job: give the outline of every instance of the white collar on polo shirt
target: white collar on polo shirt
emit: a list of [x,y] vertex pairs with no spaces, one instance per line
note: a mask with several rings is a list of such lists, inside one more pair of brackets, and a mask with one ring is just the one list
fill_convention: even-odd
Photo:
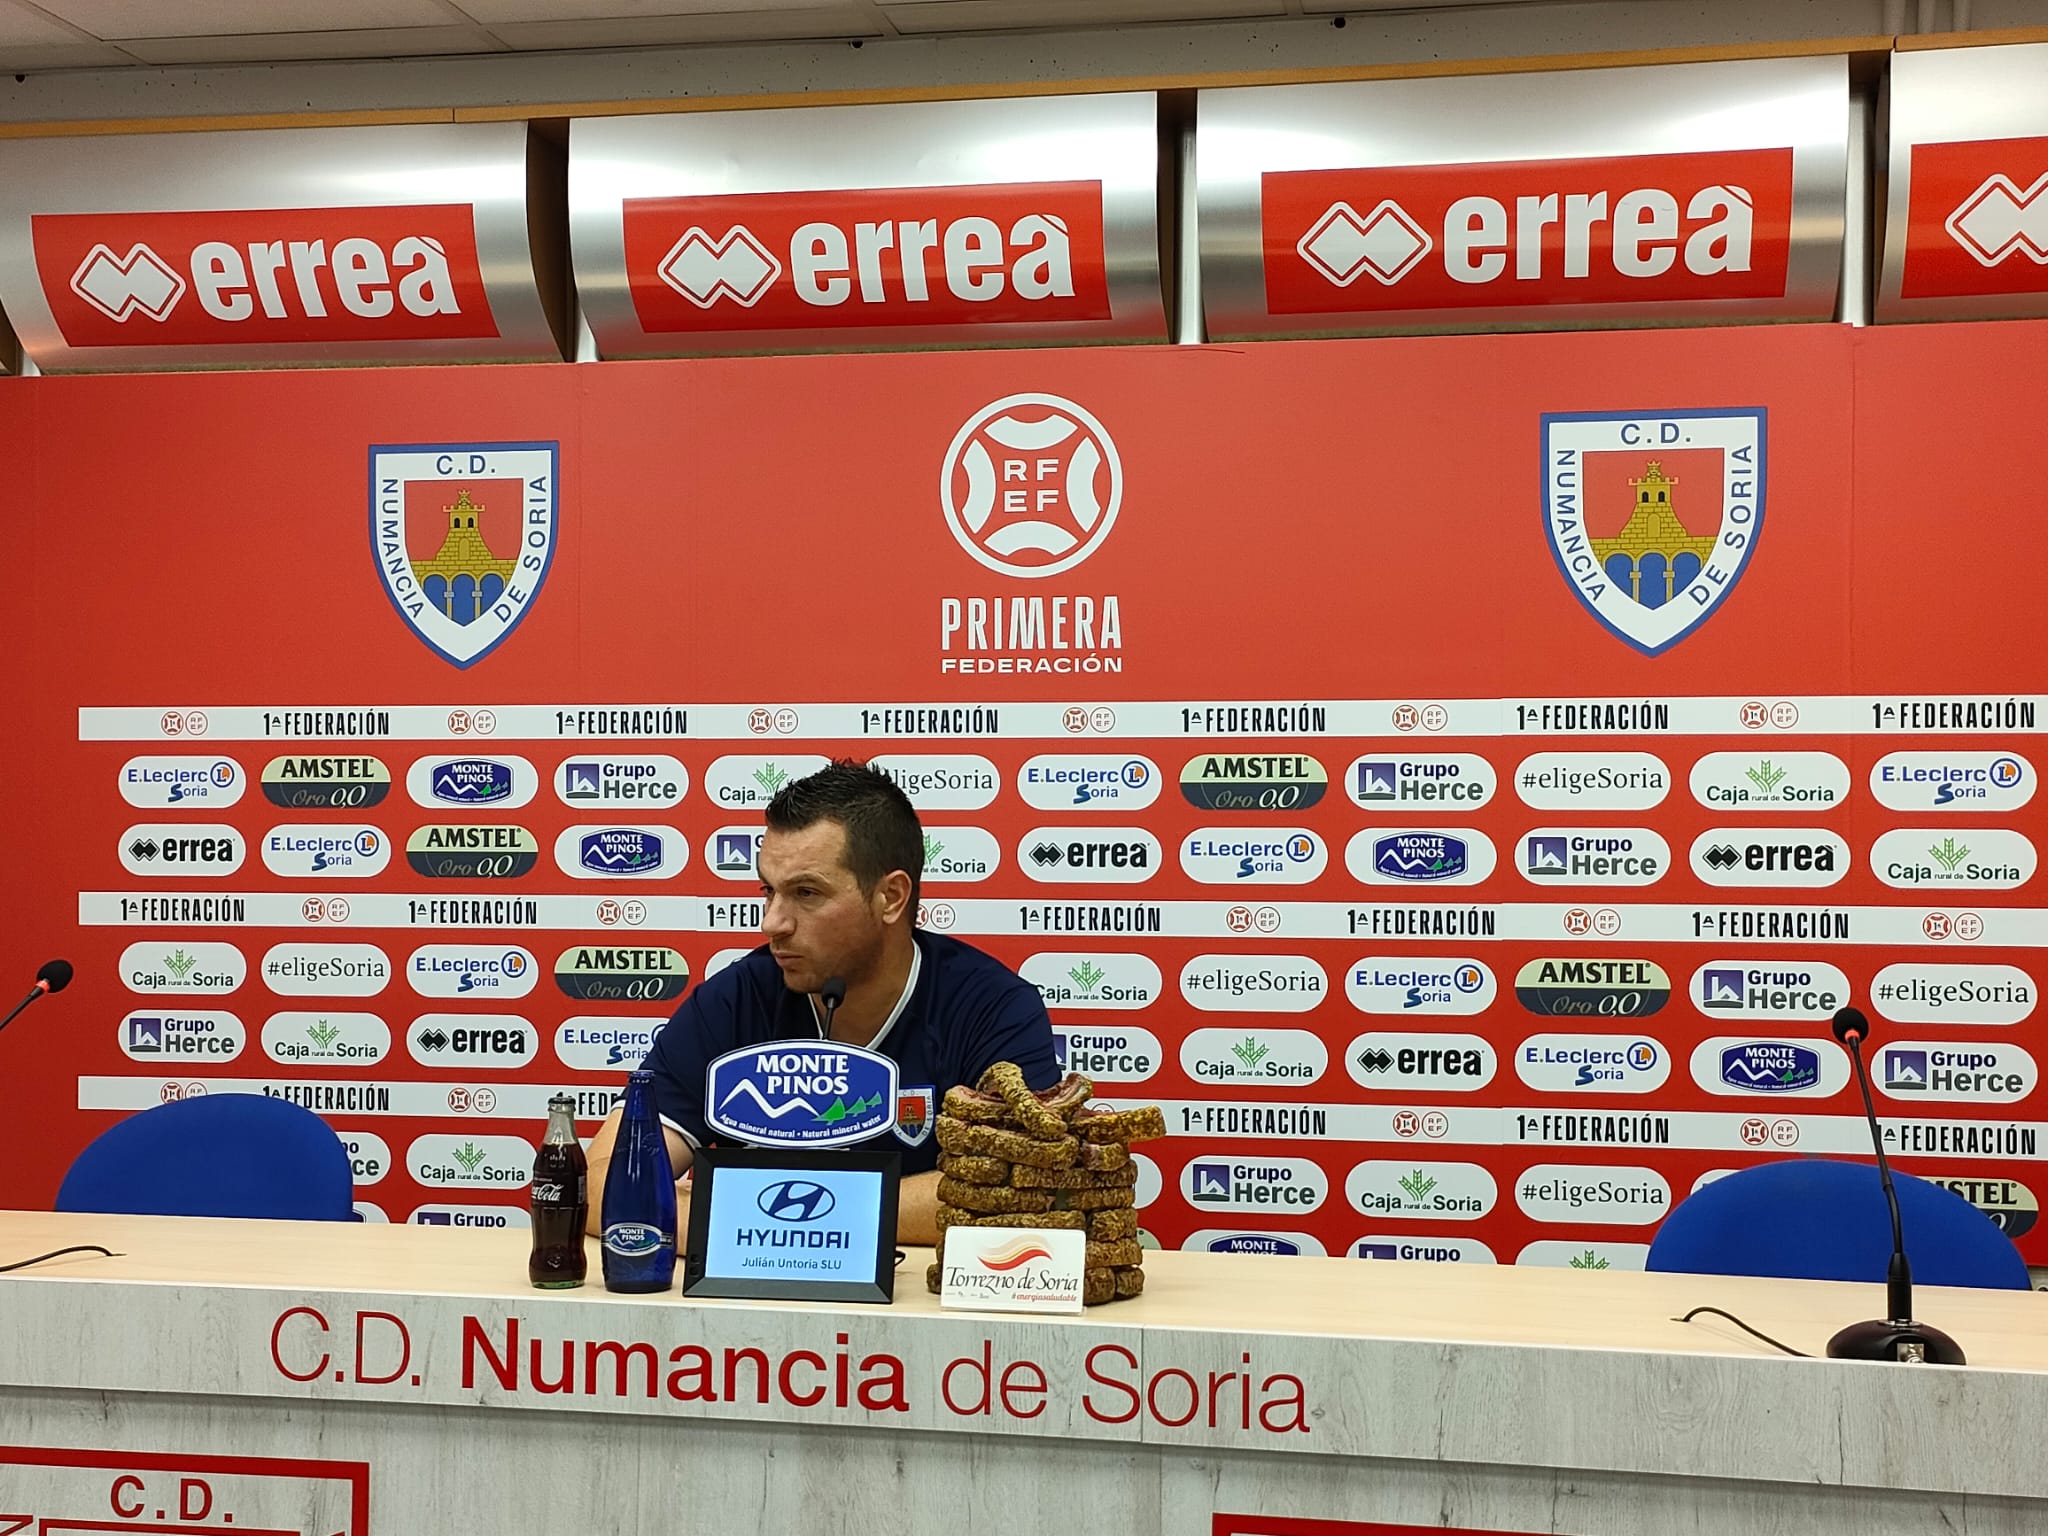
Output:
[[[905,1010],[917,984],[921,972],[922,958],[921,949],[913,933],[913,960],[903,990],[878,1032],[864,1048],[879,1051],[884,1041]],[[826,1038],[822,1006],[814,993],[812,999],[814,1018],[821,1030],[821,1039]]]

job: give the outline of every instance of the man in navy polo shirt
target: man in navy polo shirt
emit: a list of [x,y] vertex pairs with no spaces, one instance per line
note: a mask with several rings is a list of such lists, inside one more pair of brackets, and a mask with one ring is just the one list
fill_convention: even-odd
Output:
[[[643,1067],[655,1074],[655,1098],[676,1172],[689,1167],[692,1149],[710,1141],[703,1102],[708,1064],[727,1051],[784,1040],[825,1038],[825,1012],[816,994],[830,977],[844,979],[845,998],[831,1019],[830,1038],[886,1054],[898,1063],[900,1094],[911,1097],[894,1130],[860,1145],[901,1150],[904,1176],[899,1197],[899,1242],[936,1242],[937,1145],[932,1133],[939,1103],[952,1085],[974,1084],[994,1062],[1015,1061],[1033,1089],[1051,1088],[1060,1078],[1050,1023],[1039,991],[999,962],[964,942],[915,929],[925,845],[921,825],[907,797],[885,773],[843,759],[782,789],[768,805],[757,863],[763,894],[763,946],[696,986],[657,1036]],[[615,1109],[588,1150],[591,1232],[598,1231],[604,1180],[620,1120]],[[687,1221],[688,1184],[679,1184],[679,1230]]]

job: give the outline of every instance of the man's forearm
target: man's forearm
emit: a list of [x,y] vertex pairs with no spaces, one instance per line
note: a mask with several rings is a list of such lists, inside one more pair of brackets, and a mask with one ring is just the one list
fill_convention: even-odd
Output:
[[938,1237],[936,1218],[939,1202],[937,1193],[940,1174],[935,1170],[904,1178],[899,1185],[897,1242],[913,1246],[934,1246]]

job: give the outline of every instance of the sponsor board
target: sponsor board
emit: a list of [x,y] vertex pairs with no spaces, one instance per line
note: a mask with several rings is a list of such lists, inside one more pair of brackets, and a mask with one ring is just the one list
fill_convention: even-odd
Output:
[[896,1062],[882,1054],[834,1042],[786,1041],[763,1047],[746,1047],[720,1055],[708,1065],[704,1118],[713,1132],[752,1144],[821,1147],[853,1143],[893,1130],[897,1117],[898,1081]]
[[1154,804],[1161,790],[1161,772],[1150,758],[1128,754],[1040,754],[1027,759],[1018,772],[1017,793],[1026,804],[1040,810],[1105,812],[1141,809]]
[[703,974],[706,979],[715,975],[754,952],[754,947],[733,947],[722,949],[713,954],[706,963]]
[[1346,847],[1346,866],[1355,880],[1372,885],[1438,884],[1460,887],[1480,883],[1494,871],[1496,851],[1486,835],[1471,828],[1417,829],[1366,828],[1353,835]]
[[1077,952],[1039,952],[1028,957],[1019,968],[1019,974],[1038,988],[1048,1008],[1072,1008],[1094,1010],[1135,1010],[1150,1006],[1160,995],[1164,981],[1158,966],[1149,956],[1131,953]]
[[1303,830],[1256,831],[1223,827],[1201,827],[1183,836],[1178,849],[1182,871],[1199,883],[1229,885],[1307,884],[1320,876],[1327,866],[1327,848],[1319,835]]
[[667,1023],[666,1018],[634,1018],[599,1016],[573,1016],[558,1025],[553,1042],[554,1053],[564,1066],[576,1070],[611,1072],[636,1069],[651,1050],[655,1034]]
[[2038,987],[2033,977],[2019,967],[2000,964],[1955,965],[1907,962],[1884,966],[1873,979],[1870,994],[1873,1008],[1883,1017],[1894,1022],[1953,1025],[2012,1025],[2028,1019],[2035,1009]]
[[1365,1160],[1354,1166],[1346,1176],[1345,1195],[1352,1208],[1366,1215],[1387,1218],[1453,1221],[1476,1221],[1493,1210],[1498,1198],[1498,1187],[1492,1174],[1478,1165],[1462,1162],[1410,1162],[1403,1160]]
[[1639,886],[1656,883],[1670,867],[1670,849],[1661,835],[1647,828],[1594,828],[1544,827],[1525,834],[1518,843],[1517,866],[1522,876],[1533,884]]
[[1234,1158],[1226,1154],[1199,1154],[1182,1167],[1178,1188],[1184,1201],[1199,1210],[1232,1211],[1273,1211],[1296,1215],[1320,1208],[1330,1192],[1327,1176],[1313,1160],[1290,1157]]
[[1517,999],[1527,1011],[1543,1016],[1625,1020],[1647,1017],[1663,1009],[1672,989],[1668,974],[1656,962],[1640,959],[1596,959],[1573,957],[1531,959],[1518,970],[1515,985]]
[[1183,798],[1198,809],[1214,811],[1291,813],[1317,805],[1328,790],[1328,774],[1318,759],[1304,754],[1247,754],[1210,753],[1191,758],[1181,769],[1179,782]]
[[500,824],[435,824],[418,827],[408,837],[405,850],[408,867],[427,878],[454,879],[519,879],[532,871],[540,859],[540,845],[533,833],[523,826]]
[[416,759],[407,770],[406,782],[408,794],[416,805],[437,809],[480,810],[515,809],[531,803],[539,789],[538,775],[531,761],[519,756],[439,756]]
[[814,774],[828,765],[826,757],[811,754],[721,756],[712,762],[704,775],[703,794],[714,806],[731,810],[762,810],[787,783]]
[[679,803],[688,794],[689,771],[676,757],[663,754],[583,754],[566,758],[553,772],[553,791],[558,799],[568,806],[608,809],[614,807],[666,809]]
[[1850,986],[1847,976],[1834,965],[1802,958],[1795,960],[1715,959],[1696,969],[1690,981],[1690,996],[1695,1007],[1710,1018],[1827,1020],[1850,999]]
[[289,1065],[322,1064],[368,1065],[384,1060],[391,1050],[390,1030],[381,1017],[368,1013],[315,1010],[276,1012],[266,1020],[260,1035],[264,1053],[272,1060]]
[[1492,1044],[1478,1035],[1457,1033],[1423,1034],[1370,1031],[1354,1037],[1345,1048],[1346,1067],[1352,1079],[1364,1088],[1379,1091],[1475,1092],[1490,1083],[1497,1070],[1497,1057]]
[[1883,1043],[1877,1051],[1872,1074],[1880,1091],[1890,1098],[1942,1102],[2009,1103],[2029,1096],[2039,1079],[2034,1057],[2020,1046],[1998,1042],[1928,1042],[1911,1040]]
[[554,962],[554,980],[564,996],[581,1001],[667,1001],[679,997],[689,986],[690,970],[687,960],[675,949],[658,946],[606,946],[580,945],[564,950]]
[[1142,827],[1051,826],[1034,828],[1018,844],[1018,866],[1030,879],[1043,883],[1080,884],[1107,883],[1141,883],[1154,877],[1163,862],[1163,851],[1157,837]]
[[1690,1057],[1690,1072],[1696,1085],[1715,1095],[1827,1097],[1844,1090],[1852,1076],[1848,1054],[1831,1040],[1817,1038],[1797,1040],[1717,1036],[1698,1042]]
[[1694,875],[1707,884],[1722,887],[1824,887],[1836,884],[1849,870],[1853,856],[1841,836],[1822,828],[1717,827],[1700,833],[1691,846],[1690,861]]
[[415,1208],[408,1219],[408,1224],[477,1229],[529,1229],[531,1224],[530,1212],[524,1206],[504,1205],[471,1205],[440,1203],[428,1203]]
[[1055,1053],[1061,1072],[1080,1072],[1098,1083],[1134,1084],[1147,1081],[1155,1074],[1164,1056],[1160,1040],[1152,1031],[1132,1025],[1068,1025],[1055,1022],[1053,1026]]
[[[1145,1209],[1156,1202],[1163,1190],[1163,1177],[1156,1162],[1146,1154],[1133,1152],[1130,1157],[1137,1172],[1137,1180],[1134,1190],[1134,1206],[1138,1209]],[[1156,1241],[1150,1246],[1157,1246]]]
[[1821,812],[1845,801],[1851,791],[1848,765],[1832,753],[1813,751],[1779,751],[1767,755],[1724,751],[1707,753],[1697,760],[1689,775],[1689,788],[1696,802],[1712,809],[1748,812]]
[[1533,1242],[1521,1248],[1514,1262],[1517,1266],[1552,1267],[1591,1270],[1643,1270],[1647,1268],[1649,1244],[1550,1239]]
[[2031,880],[2038,864],[2033,842],[2018,831],[1972,826],[1957,833],[1912,828],[1894,829],[1882,833],[1871,846],[1870,868],[1885,884],[1898,889],[2011,890]]
[[223,994],[237,990],[247,978],[247,963],[241,951],[233,944],[217,941],[139,941],[125,947],[119,959],[120,975],[130,991],[149,994],[162,993]]
[[1255,1029],[1202,1028],[1191,1031],[1182,1042],[1179,1055],[1182,1070],[1191,1080],[1207,1084],[1300,1085],[1318,1081],[1328,1068],[1328,1050],[1318,1036],[1306,1030],[1267,1027]]
[[1328,991],[1327,977],[1320,964],[1307,956],[1220,954],[1195,955],[1183,967],[1180,978],[1181,996],[1195,1008],[1205,1011],[1272,1013],[1304,1013],[1321,1004]]
[[391,979],[391,962],[378,946],[363,943],[285,942],[270,947],[259,966],[266,986],[280,995],[375,996],[383,991]]
[[1639,1166],[1591,1166],[1545,1163],[1526,1168],[1515,1181],[1516,1206],[1533,1221],[1606,1225],[1649,1225],[1661,1221],[1671,1207],[1669,1183],[1656,1170]]
[[378,1224],[390,1224],[390,1217],[382,1207],[373,1202],[357,1201],[352,1205],[357,1219],[365,1223]]
[[885,774],[900,787],[918,812],[980,810],[994,802],[1003,787],[1002,773],[988,758],[971,754],[886,754],[870,759],[869,766]]
[[1887,753],[1871,766],[1868,783],[1872,797],[1888,809],[1907,812],[1993,812],[2015,810],[2029,803],[2034,796],[2036,781],[2032,763],[2012,751],[1907,751]]
[[1513,773],[1516,790],[1523,803],[1538,810],[1608,811],[1649,809],[1662,803],[1670,792],[1671,776],[1666,763],[1654,754],[1639,752],[1539,752],[1524,758]]
[[1668,1080],[1671,1064],[1669,1051],[1657,1041],[1638,1035],[1540,1034],[1525,1039],[1513,1053],[1517,1074],[1526,1085],[1544,1091],[1638,1094],[1654,1092]]
[[[351,1130],[337,1132],[350,1163],[353,1182],[357,1187],[379,1183],[392,1166],[390,1147],[379,1135],[365,1131]],[[380,1211],[375,1219],[389,1221]]]
[[1921,1172],[1918,1176],[1953,1192],[1986,1214],[2008,1238],[2016,1238],[2030,1231],[2038,1221],[2039,1211],[2038,1199],[2029,1187],[2018,1181],[1986,1171],[1975,1175]]
[[367,809],[382,803],[392,787],[392,776],[386,763],[373,756],[318,756],[284,755],[272,758],[263,769],[260,782],[264,796],[270,803],[289,809]]
[[759,884],[758,853],[766,829],[761,825],[729,825],[717,827],[705,845],[705,863],[719,878],[745,884]]
[[1000,846],[995,837],[984,829],[970,826],[926,824],[923,829],[924,865],[921,879],[930,883],[974,883],[987,879],[1000,865]]
[[241,1055],[247,1036],[239,1017],[227,1012],[148,1009],[128,1013],[117,1026],[117,1041],[126,1056],[141,1061],[189,1060],[211,1062],[231,1060]]
[[1193,1231],[1181,1244],[1181,1251],[1276,1256],[1327,1256],[1327,1251],[1319,1240],[1307,1234],[1289,1231],[1258,1232],[1211,1228]]
[[119,836],[118,854],[123,869],[138,876],[185,878],[226,876],[241,867],[247,852],[242,834],[230,825],[193,823],[145,823],[130,826]]
[[435,943],[421,946],[412,953],[407,964],[407,978],[414,992],[427,997],[472,997],[483,1000],[524,997],[533,991],[539,976],[536,959],[528,949],[515,945]]
[[381,874],[390,861],[391,839],[379,828],[365,825],[286,824],[271,828],[262,838],[260,846],[263,863],[270,872],[287,878],[362,879]]
[[[425,1134],[411,1141],[406,1152],[406,1170],[416,1184],[428,1188],[444,1187],[487,1188],[507,1190],[523,1189],[530,1183],[534,1149],[525,1139],[512,1136],[449,1134]],[[508,1206],[508,1214],[518,1209]]]
[[1498,1263],[1489,1245],[1475,1239],[1445,1236],[1418,1238],[1384,1234],[1368,1234],[1353,1242],[1345,1252],[1353,1258],[1400,1262],[1457,1263],[1487,1265]]
[[145,808],[218,809],[237,804],[247,788],[247,777],[238,764],[230,758],[198,756],[140,756],[129,759],[118,772],[117,781],[122,798],[130,805]]
[[415,1019],[405,1038],[408,1052],[416,1062],[428,1068],[467,1070],[513,1070],[535,1059],[539,1041],[533,1025],[521,1016],[502,1014],[427,1013]]
[[574,825],[559,833],[553,849],[558,868],[575,879],[670,880],[683,871],[688,861],[688,845],[682,834],[671,826],[651,825],[625,826]]
[[1345,789],[1353,803],[1368,809],[1390,809],[1398,812],[1465,811],[1486,805],[1498,789],[1495,772],[1489,760],[1474,754],[1401,754],[1375,751],[1354,759],[1346,770]]
[[1348,967],[1345,974],[1346,997],[1357,1010],[1370,1014],[1477,1015],[1489,1009],[1497,996],[1497,984],[1492,969],[1475,959],[1409,956],[1366,956]]

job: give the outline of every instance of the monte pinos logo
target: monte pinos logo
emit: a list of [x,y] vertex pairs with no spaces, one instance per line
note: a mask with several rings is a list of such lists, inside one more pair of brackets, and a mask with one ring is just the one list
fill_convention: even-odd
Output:
[[1767,412],[1758,408],[1545,414],[1541,422],[1545,533],[1559,571],[1578,600],[1607,631],[1647,656],[1659,655],[1695,631],[1723,606],[1756,551],[1765,512]]
[[441,659],[466,669],[498,647],[530,612],[550,569],[559,529],[559,445],[553,442],[375,446],[370,449],[370,530],[372,551],[385,592],[407,627]]

